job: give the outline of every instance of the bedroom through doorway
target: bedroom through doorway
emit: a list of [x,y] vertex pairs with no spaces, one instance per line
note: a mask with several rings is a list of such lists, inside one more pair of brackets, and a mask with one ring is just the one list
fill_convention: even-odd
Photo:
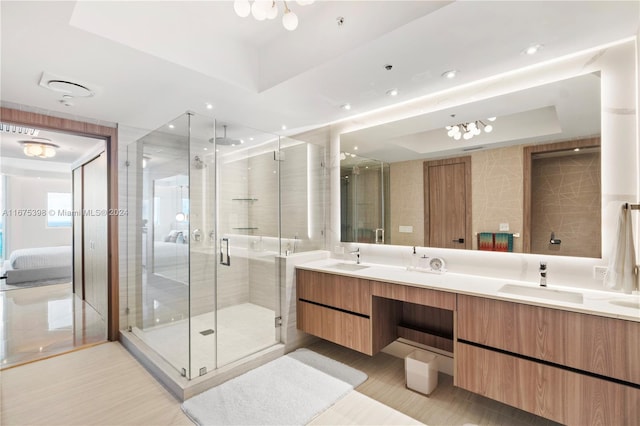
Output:
[[0,254],[1,261],[0,291],[0,370],[56,355],[107,340],[108,311],[107,234],[107,171],[104,139],[3,122],[0,143]]

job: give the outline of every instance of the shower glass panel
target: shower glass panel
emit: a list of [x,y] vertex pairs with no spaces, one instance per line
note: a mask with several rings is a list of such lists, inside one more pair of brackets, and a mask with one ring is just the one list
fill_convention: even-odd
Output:
[[128,283],[127,300],[128,322],[131,331],[161,356],[179,372],[186,375],[189,365],[189,182],[189,116],[184,115],[171,122],[173,128],[164,126],[150,133],[128,147],[127,156],[128,243]]
[[389,190],[390,184],[389,164],[380,161],[345,153],[341,153],[340,169],[341,221],[341,242],[354,242],[384,244],[393,244],[390,240]]
[[231,123],[217,123],[213,118],[187,113],[128,146],[127,155],[127,285],[126,300],[127,328],[187,379],[193,379],[250,356],[281,342],[281,309],[283,293],[280,283],[280,257],[324,247],[324,148]]
[[[217,159],[215,197],[213,197],[214,188],[210,187],[208,199],[217,201],[216,229],[213,235],[208,228],[207,250],[216,247],[206,255],[210,262],[216,264],[216,306],[217,328],[215,337],[217,342],[216,360],[218,368],[266,348],[280,341],[276,318],[280,316],[279,282],[276,267],[276,258],[280,250],[279,182],[280,168],[279,140],[277,136],[232,123],[218,123],[216,129],[215,148]],[[212,204],[208,211],[214,211]],[[199,148],[193,147],[194,153]]]

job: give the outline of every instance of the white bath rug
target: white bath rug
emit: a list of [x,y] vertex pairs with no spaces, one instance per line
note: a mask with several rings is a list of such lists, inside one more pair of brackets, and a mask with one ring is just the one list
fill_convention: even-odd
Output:
[[354,388],[365,381],[368,377],[365,373],[309,350],[299,349],[213,388],[186,401],[181,405],[184,411],[197,425],[305,425],[316,416],[328,408]]

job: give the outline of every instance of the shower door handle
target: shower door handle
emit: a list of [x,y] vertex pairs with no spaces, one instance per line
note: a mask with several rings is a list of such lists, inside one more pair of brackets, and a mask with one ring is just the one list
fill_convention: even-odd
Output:
[[220,263],[221,265],[230,266],[229,244],[229,239],[227,238],[222,238],[220,241]]

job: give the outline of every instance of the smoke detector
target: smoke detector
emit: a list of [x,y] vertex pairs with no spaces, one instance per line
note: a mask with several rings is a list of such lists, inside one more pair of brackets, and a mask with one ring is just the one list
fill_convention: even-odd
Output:
[[54,75],[47,72],[43,72],[41,79],[39,83],[40,86],[62,94],[64,99],[69,99],[77,97],[91,97],[95,95],[95,91],[90,87],[91,85],[86,83],[72,80],[72,79]]

